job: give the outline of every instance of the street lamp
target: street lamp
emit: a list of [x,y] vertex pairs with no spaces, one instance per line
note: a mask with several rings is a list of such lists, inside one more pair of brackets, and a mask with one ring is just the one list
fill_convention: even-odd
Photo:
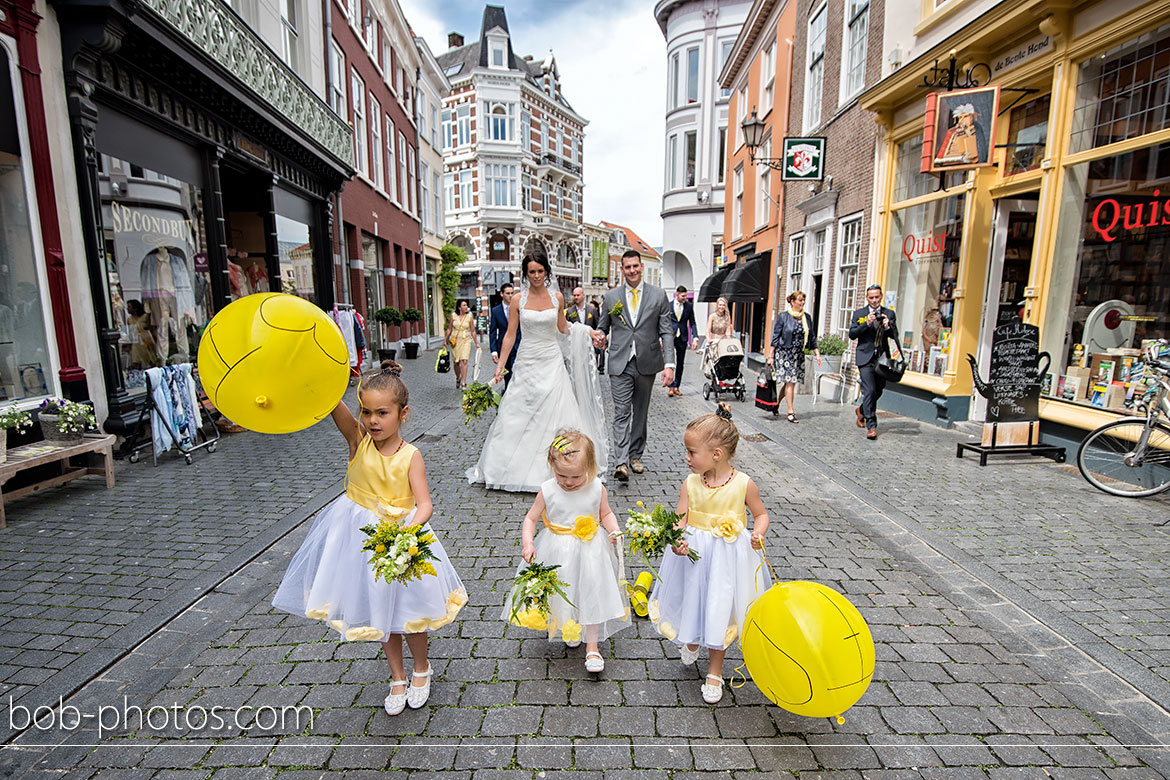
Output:
[[776,170],[782,170],[782,159],[756,157],[756,153],[762,142],[766,128],[765,123],[758,118],[756,109],[753,108],[750,118],[744,121],[741,126],[745,143],[749,152],[749,160],[753,165],[764,164]]

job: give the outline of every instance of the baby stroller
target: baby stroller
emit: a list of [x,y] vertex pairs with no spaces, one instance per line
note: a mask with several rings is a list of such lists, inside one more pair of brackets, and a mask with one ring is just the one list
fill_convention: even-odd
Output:
[[702,371],[707,380],[703,387],[704,400],[709,400],[713,393],[718,401],[719,393],[732,393],[741,403],[746,398],[746,386],[740,369],[744,356],[742,345],[735,338],[723,338],[708,343],[705,349],[702,364]]

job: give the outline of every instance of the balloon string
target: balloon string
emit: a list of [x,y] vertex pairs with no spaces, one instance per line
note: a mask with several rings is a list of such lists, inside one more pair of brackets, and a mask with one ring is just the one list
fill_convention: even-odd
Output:
[[[753,597],[752,604],[759,597],[759,573],[766,563],[774,581],[779,580],[770,562],[767,557],[765,549],[761,541],[761,547],[759,551],[761,556],[761,560],[754,573],[754,583],[755,593]],[[737,690],[747,684],[748,679],[743,670],[746,666],[746,660],[735,667],[733,674],[733,678],[730,684],[732,688]],[[741,636],[737,639],[742,653],[743,648],[741,631]],[[737,681],[736,676],[737,675],[741,679]]]

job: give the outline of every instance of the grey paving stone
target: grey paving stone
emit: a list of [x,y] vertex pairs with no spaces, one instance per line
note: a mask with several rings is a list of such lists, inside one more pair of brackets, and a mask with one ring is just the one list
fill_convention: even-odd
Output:
[[694,762],[688,742],[682,739],[643,738],[633,740],[633,747],[635,768],[674,770],[685,770],[693,768]]
[[520,767],[539,770],[552,769],[571,765],[572,757],[572,745],[569,739],[523,737],[519,740],[516,750],[516,760]]
[[576,739],[573,743],[574,768],[578,770],[596,770],[629,769],[633,766],[631,743],[629,739],[614,739]]
[[485,736],[506,736],[533,735],[539,730],[544,709],[540,707],[527,705],[491,708],[485,714],[480,733]]
[[595,707],[569,706],[565,707],[550,707],[545,709],[540,733],[545,736],[592,737],[598,735],[599,710]]

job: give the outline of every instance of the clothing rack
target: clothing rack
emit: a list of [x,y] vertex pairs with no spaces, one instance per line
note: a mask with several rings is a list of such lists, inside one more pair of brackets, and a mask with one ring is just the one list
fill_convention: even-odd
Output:
[[[143,425],[149,412],[151,426],[161,424],[169,434],[176,447],[183,456],[187,465],[192,464],[192,452],[206,448],[209,453],[216,451],[220,435],[218,427],[203,402],[207,399],[198,378],[197,370],[192,366],[191,380],[195,383],[199,422],[197,433],[202,442],[184,447],[179,440],[179,436],[160,412],[154,400],[150,377],[144,374],[146,393],[145,402],[133,429],[123,445],[122,452],[130,463],[137,463],[142,450],[149,447],[152,453],[152,464],[157,467],[157,454],[154,448],[153,434],[144,441],[139,441],[143,431]],[[205,432],[208,425],[214,433],[213,438]]]

